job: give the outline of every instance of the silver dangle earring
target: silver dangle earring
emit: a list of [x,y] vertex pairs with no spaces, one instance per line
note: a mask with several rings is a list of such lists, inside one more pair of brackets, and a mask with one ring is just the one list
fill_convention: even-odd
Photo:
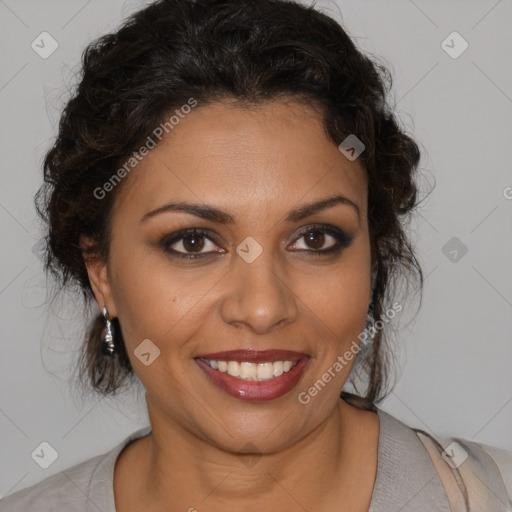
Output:
[[103,307],[103,316],[106,326],[102,347],[103,354],[108,356],[112,356],[115,352],[115,345],[113,341],[112,327],[106,306],[105,304]]

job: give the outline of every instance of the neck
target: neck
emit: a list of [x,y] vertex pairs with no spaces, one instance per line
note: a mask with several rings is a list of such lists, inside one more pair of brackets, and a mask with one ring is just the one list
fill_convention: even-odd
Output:
[[247,505],[251,503],[256,511],[262,508],[276,509],[276,504],[282,504],[285,510],[322,510],[322,502],[331,500],[333,482],[338,482],[336,497],[345,497],[345,504],[361,484],[361,472],[368,471],[367,447],[362,445],[369,442],[361,433],[366,427],[369,413],[339,400],[338,406],[334,408],[328,418],[314,430],[295,443],[281,450],[263,454],[253,453],[243,455],[226,451],[194,435],[177,425],[165,429],[153,428],[153,434],[146,439],[145,459],[142,465],[144,476],[140,485],[144,488],[141,495],[150,496],[156,510],[163,509],[171,503],[182,510],[223,509],[229,504],[229,509],[235,509],[237,504],[245,510],[250,510]]

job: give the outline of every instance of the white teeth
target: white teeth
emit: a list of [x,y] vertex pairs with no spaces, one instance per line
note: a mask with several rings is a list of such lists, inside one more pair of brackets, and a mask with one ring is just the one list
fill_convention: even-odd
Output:
[[259,363],[257,366],[257,378],[260,380],[267,380],[271,378],[273,378],[273,363],[271,362],[268,362],[264,363]]
[[277,377],[283,374],[284,370],[284,364],[282,361],[278,361],[273,363],[273,376],[276,377]]
[[[241,362],[240,365],[239,376],[243,379],[249,379],[254,380],[257,376],[257,370],[256,365],[246,362]],[[210,361],[210,364],[216,362],[214,361]],[[213,369],[213,364],[212,367]]]
[[227,362],[227,373],[234,376],[239,376],[240,366],[239,362],[235,361],[231,361]]
[[222,372],[226,372],[232,376],[243,380],[254,381],[265,381],[278,377],[287,372],[297,364],[291,361],[281,361],[257,363],[232,361],[228,361],[204,360],[214,369]]

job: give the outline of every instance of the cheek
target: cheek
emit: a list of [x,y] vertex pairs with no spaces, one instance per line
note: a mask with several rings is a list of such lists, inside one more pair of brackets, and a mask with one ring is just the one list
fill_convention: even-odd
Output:
[[368,304],[368,297],[370,282],[367,268],[360,265],[355,265],[331,274],[327,279],[317,280],[317,285],[308,291],[301,292],[306,306],[303,310],[311,327],[310,335],[317,338],[315,356],[311,363],[311,371],[308,378],[301,385],[297,395],[300,403],[306,404],[314,400],[316,407],[328,409],[337,398],[351,371],[358,352],[360,342],[358,337],[364,328]]
[[371,277],[369,271],[369,251],[358,250],[351,252],[350,257],[342,258],[339,264],[326,271],[305,277],[299,277],[297,282],[299,283],[295,291],[299,300],[303,302],[316,318],[318,323],[325,326],[326,335],[335,336],[338,340],[350,334],[358,335],[364,324],[369,304],[369,298],[371,290]]
[[359,274],[355,272],[348,275],[341,273],[322,280],[317,280],[314,287],[310,287],[298,292],[297,295],[303,304],[302,310],[304,315],[309,318],[310,325],[314,327],[313,331],[317,337],[321,338],[322,342],[319,348],[320,359],[333,358],[335,354],[342,353],[360,333],[364,327],[368,306],[367,301],[369,285],[367,275],[363,273]]
[[126,346],[133,348],[144,339],[149,338],[162,347],[170,340],[176,341],[185,335],[183,330],[189,328],[197,328],[204,295],[219,281],[219,276],[204,272],[198,273],[190,269],[176,268],[164,258],[149,256],[142,251],[121,251],[121,244],[111,246],[111,260],[115,262],[112,273],[112,286],[115,298],[117,313],[121,321]]

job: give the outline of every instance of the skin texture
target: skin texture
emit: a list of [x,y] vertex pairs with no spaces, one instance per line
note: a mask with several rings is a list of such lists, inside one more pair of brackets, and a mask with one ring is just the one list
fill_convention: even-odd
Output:
[[[282,99],[247,108],[225,101],[193,109],[132,172],[120,186],[112,214],[112,238],[108,262],[88,262],[88,272],[98,304],[106,303],[110,316],[119,318],[131,363],[144,386],[153,435],[130,444],[119,456],[113,477],[117,511],[137,510],[259,510],[340,510],[363,511],[368,509],[376,474],[379,425],[376,413],[359,410],[338,398],[354,361],[347,365],[305,406],[296,397],[314,384],[350,346],[363,329],[371,295],[371,259],[367,217],[367,177],[358,160],[350,162],[326,136],[319,111],[298,101]],[[193,358],[198,354],[240,348],[260,350],[278,348],[306,352],[311,357],[306,371],[294,389],[277,399],[253,403],[235,398],[211,384]],[[196,252],[211,253],[202,259],[180,260],[158,245],[164,236],[189,228],[206,228],[213,237],[200,239]],[[205,203],[233,215],[235,223],[225,225],[186,213],[167,211],[141,222],[143,215],[171,201]],[[313,224],[336,227],[351,236],[351,242],[338,253],[317,256],[310,251],[332,247],[336,241],[329,233],[312,242],[298,231]],[[283,220],[290,210],[338,194],[358,205],[336,204],[295,223]],[[249,264],[236,253],[236,247],[250,235],[264,250],[256,260]],[[145,367],[133,352],[147,338],[160,349],[160,356]],[[181,239],[170,246],[177,251],[194,253],[193,246]],[[249,450],[259,455],[242,455]]]

